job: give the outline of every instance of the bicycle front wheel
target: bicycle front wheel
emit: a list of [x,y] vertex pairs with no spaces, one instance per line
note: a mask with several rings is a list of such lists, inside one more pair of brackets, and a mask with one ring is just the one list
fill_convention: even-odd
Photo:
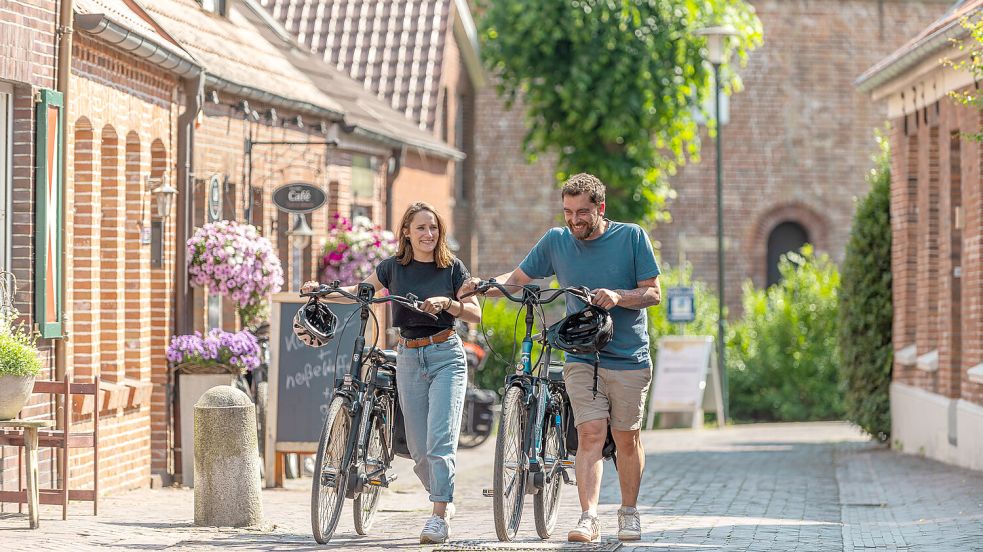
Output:
[[558,430],[555,424],[549,423],[546,428],[543,444],[543,459],[542,468],[546,475],[544,486],[534,497],[534,515],[537,534],[543,539],[549,538],[555,528],[558,516],[562,478],[558,465],[560,461],[560,439]]
[[517,533],[522,514],[526,483],[526,471],[524,463],[523,437],[528,420],[525,406],[523,402],[523,390],[519,387],[510,387],[506,393],[503,403],[501,423],[496,442],[493,485],[494,497],[493,501],[495,528],[498,539],[503,542],[512,541]]
[[331,402],[318,447],[312,480],[311,516],[313,535],[318,544],[326,544],[331,538],[338,522],[346,492],[349,459],[345,459],[345,451],[352,423],[344,397],[336,396]]
[[368,478],[365,486],[354,499],[353,510],[355,530],[360,535],[366,535],[371,528],[378,508],[382,488],[378,483],[384,477],[389,466],[388,453],[386,443],[391,443],[391,428],[393,413],[392,401],[389,396],[383,395],[378,398],[379,412],[371,417],[367,426],[368,435],[366,441],[363,472]]

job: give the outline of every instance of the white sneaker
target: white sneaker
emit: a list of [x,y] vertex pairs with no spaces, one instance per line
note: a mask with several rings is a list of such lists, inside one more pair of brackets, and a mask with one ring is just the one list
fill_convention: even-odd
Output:
[[449,525],[445,519],[437,515],[432,515],[427,521],[420,536],[420,544],[441,544],[447,541],[449,534]]
[[618,521],[619,525],[618,538],[621,541],[635,541],[640,540],[641,536],[640,523],[640,517],[636,507],[623,507],[618,510]]
[[599,525],[599,521],[596,516],[592,516],[587,512],[583,512],[577,526],[568,533],[568,541],[573,542],[592,542],[600,539]]

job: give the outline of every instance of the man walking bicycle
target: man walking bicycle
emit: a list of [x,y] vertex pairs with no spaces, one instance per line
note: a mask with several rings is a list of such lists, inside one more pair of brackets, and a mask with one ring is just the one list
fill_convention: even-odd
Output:
[[[497,277],[496,281],[518,285],[555,275],[563,287],[586,286],[594,291],[594,304],[610,311],[614,324],[614,339],[600,352],[596,397],[593,392],[596,359],[567,354],[564,370],[566,388],[573,408],[579,443],[576,462],[578,492],[583,513],[578,524],[568,535],[568,541],[591,542],[600,538],[597,510],[603,465],[602,451],[609,423],[618,451],[618,470],[622,501],[619,516],[619,540],[639,540],[641,532],[637,501],[644,464],[644,451],[639,437],[645,399],[652,376],[645,308],[659,304],[661,295],[658,277],[660,272],[648,235],[637,225],[605,219],[605,187],[596,177],[582,172],[569,178],[560,191],[566,228],[553,228],[544,235],[515,270]],[[578,312],[584,305],[573,299],[567,299],[567,314]],[[479,280],[473,277],[462,285],[461,294],[473,291]],[[489,291],[488,296],[499,295],[497,291]]]

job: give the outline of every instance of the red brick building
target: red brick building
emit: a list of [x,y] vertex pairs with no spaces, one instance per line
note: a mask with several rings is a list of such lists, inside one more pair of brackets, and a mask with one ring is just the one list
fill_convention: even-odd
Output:
[[[286,32],[252,0],[222,3],[208,11],[194,0],[163,0],[142,4],[113,0],[74,0],[75,46],[71,60],[70,95],[64,116],[67,127],[65,191],[66,295],[64,311],[67,372],[75,379],[102,378],[102,401],[97,405],[76,403],[74,432],[90,429],[94,414],[100,417],[100,493],[148,485],[154,472],[168,478],[181,470],[173,390],[165,350],[170,336],[212,326],[238,327],[231,303],[209,301],[202,290],[187,288],[183,243],[193,230],[211,217],[251,222],[271,239],[285,269],[288,290],[313,277],[330,214],[359,212],[384,225],[393,182],[404,170],[446,204],[446,173],[462,153],[422,130],[346,76],[297,48]],[[16,306],[30,319],[43,295],[32,291],[36,282],[35,173],[35,105],[38,89],[55,87],[55,2],[39,8],[18,3],[0,5],[0,35],[17,39],[17,47],[0,49],[0,81],[0,129],[14,140],[0,140],[0,184],[3,266],[12,268],[20,285]],[[271,204],[272,189],[296,180],[313,184],[327,191],[328,206],[306,216],[316,235],[305,251],[292,252],[286,236],[291,220]],[[92,488],[92,455],[81,448],[71,454],[72,488]],[[169,217],[158,214],[152,190],[164,181],[177,188],[177,201]],[[0,488],[8,489],[17,482],[15,448],[0,449]],[[320,142],[255,148],[249,165],[245,138],[260,141]],[[51,403],[39,394],[24,416],[50,416]],[[42,340],[46,380],[55,375],[51,340]],[[43,451],[42,482],[57,469]],[[422,168],[407,159],[424,159]]]
[[[983,111],[956,102],[949,94],[954,91],[976,94],[980,88],[979,74],[941,64],[939,60],[964,61],[972,48],[978,48],[960,23],[962,17],[983,17],[983,0],[967,0],[958,3],[908,43],[873,66],[858,79],[859,89],[886,107],[891,126],[891,194],[894,368],[891,387],[892,445],[897,449],[976,469],[983,469],[983,253],[981,176],[982,144],[967,138],[965,133],[978,133],[983,126]],[[960,51],[950,40],[967,41],[968,50]]]
[[[368,90],[416,123],[435,138],[447,142],[466,155],[444,168],[434,165],[432,156],[409,153],[402,161],[403,168],[393,187],[390,207],[396,220],[408,204],[421,200],[433,203],[438,210],[448,215],[452,237],[459,247],[457,254],[470,268],[478,261],[475,253],[479,238],[473,226],[481,214],[476,210],[476,185],[475,99],[485,80],[478,56],[476,29],[466,0],[410,0],[398,2],[374,0],[259,0],[269,13],[283,24],[302,46],[361,83]],[[444,182],[439,189],[431,184],[437,174],[443,174]]]
[[[747,67],[739,69],[745,89],[729,99],[729,120],[723,129],[726,280],[728,306],[739,311],[741,284],[749,278],[762,287],[782,247],[768,251],[770,238],[779,246],[805,238],[838,260],[842,258],[856,198],[865,192],[864,176],[870,167],[870,157],[875,151],[874,130],[883,123],[884,109],[858,93],[851,83],[854,77],[905,42],[946,9],[950,0],[887,1],[869,0],[750,0],[763,24],[764,44],[751,53]],[[512,269],[547,228],[561,221],[554,181],[554,163],[548,155],[529,165],[520,152],[525,128],[520,110],[505,111],[492,86],[479,91],[476,112],[476,194],[481,213],[476,231],[483,250],[477,271],[486,275]],[[702,161],[682,168],[670,181],[679,196],[668,205],[674,220],[651,231],[663,262],[676,266],[682,253],[694,267],[694,276],[716,287],[715,143],[703,133]]]

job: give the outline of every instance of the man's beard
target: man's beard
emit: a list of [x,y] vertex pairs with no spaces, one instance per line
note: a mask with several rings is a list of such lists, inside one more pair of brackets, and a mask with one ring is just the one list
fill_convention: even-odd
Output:
[[577,230],[572,224],[568,223],[568,227],[576,239],[582,240],[586,240],[592,236],[598,228],[602,220],[602,217],[592,217],[590,223],[582,230]]

